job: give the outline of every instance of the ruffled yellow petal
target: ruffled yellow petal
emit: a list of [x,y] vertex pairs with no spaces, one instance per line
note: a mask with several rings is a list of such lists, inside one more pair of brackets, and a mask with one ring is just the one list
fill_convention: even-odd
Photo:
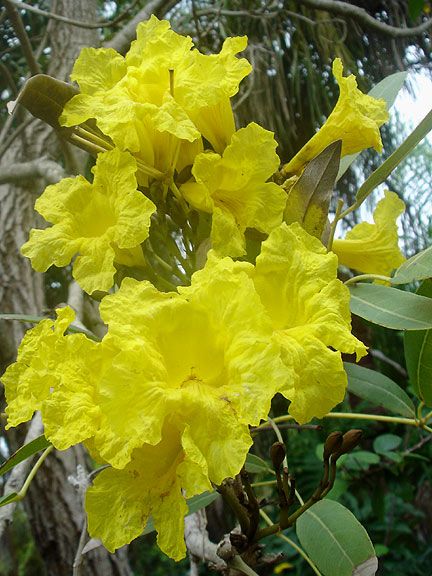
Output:
[[92,436],[98,428],[100,421],[100,408],[97,404],[96,395],[99,376],[103,360],[101,346],[87,339],[83,334],[75,334],[63,339],[62,345],[62,358],[55,371],[56,383],[51,389],[50,393],[42,404],[41,409],[45,432],[46,436],[58,450],[63,450],[83,441]]
[[314,417],[321,418],[344,399],[347,382],[347,376],[343,368],[340,352],[331,350],[318,338],[310,334],[309,327],[304,326],[283,331],[278,331],[276,336],[281,346],[284,362],[293,367],[295,378],[286,382],[286,386],[279,391],[291,401],[289,411],[299,423],[309,422]]
[[136,33],[138,38],[132,42],[126,57],[127,66],[140,67],[147,69],[157,68],[158,64],[162,63],[167,73],[169,69],[172,69],[190,55],[190,52],[193,47],[192,39],[188,36],[179,35],[172,30],[168,21],[164,20],[159,20],[156,16],[152,15],[149,20],[140,23],[137,27]]
[[383,149],[379,129],[388,119],[387,105],[383,99],[376,99],[361,92],[357,87],[356,79],[354,75],[343,77],[343,66],[340,59],[336,58],[333,63],[333,74],[338,83],[340,92],[338,100],[334,109],[323,126],[303,147],[283,169],[284,174],[296,174],[301,172],[306,163],[313,159],[330,144],[338,140],[342,140],[342,147],[341,156],[355,153],[367,148],[372,147],[379,152]]
[[405,211],[405,203],[394,193],[386,190],[384,199],[379,201],[373,214],[374,224],[363,222],[357,225],[347,233],[345,239],[335,239],[331,249],[337,254],[340,264],[368,274],[376,274],[388,276],[406,260],[398,246],[398,231],[396,220]]
[[279,166],[279,159],[275,151],[277,145],[272,133],[251,122],[246,128],[238,130],[233,136],[231,143],[225,150],[222,157],[217,154],[201,154],[196,157],[192,170],[195,181],[184,184],[181,188],[181,192],[189,203],[197,209],[214,212],[212,231],[213,248],[222,255],[240,255],[244,253],[244,232],[247,227],[254,227],[263,232],[268,233],[281,223],[287,195],[281,187],[272,182],[266,182]]
[[[290,411],[300,423],[306,422],[313,416],[321,416],[343,397],[346,384],[340,352],[356,353],[358,358],[366,353],[365,346],[350,333],[349,291],[337,278],[337,259],[334,254],[327,253],[320,241],[306,233],[298,223],[289,226],[283,224],[272,232],[267,240],[263,242],[261,253],[257,258],[254,276],[255,287],[273,323],[274,337],[281,347],[283,361],[289,370],[280,390],[291,402]],[[335,375],[333,388],[329,389],[329,373],[332,369]],[[337,351],[331,353],[328,346]],[[323,368],[328,365],[328,371]]]
[[153,347],[138,340],[135,344],[135,349],[123,350],[118,353],[104,373],[99,384],[97,402],[101,412],[102,418],[99,428],[95,434],[95,446],[102,458],[116,468],[122,468],[129,462],[133,450],[145,443],[156,445],[161,439],[162,427],[169,408],[169,398],[165,391],[166,369]]
[[89,47],[85,47],[81,51],[73,67],[71,75],[71,79],[79,84],[80,89],[83,94],[92,94],[98,91],[105,91],[110,89],[122,79],[126,72],[126,64],[124,58],[114,50],[110,48],[101,48],[97,49]]
[[[67,178],[56,184],[48,187],[37,201],[35,207],[46,219],[54,224],[52,228],[32,231],[29,240],[22,248],[22,253],[31,259],[34,267],[40,271],[44,271],[53,264],[63,266],[69,263],[74,254],[79,254],[73,265],[73,275],[82,288],[90,294],[96,290],[107,291],[112,285],[115,271],[114,262],[124,263],[125,258],[124,249],[136,249],[147,237],[150,224],[150,218],[155,209],[155,205],[138,190],[135,174],[137,161],[128,153],[115,149],[99,155],[95,166],[92,170],[94,174],[93,185],[86,181],[83,177]],[[127,260],[130,265],[134,253],[129,250]],[[137,252],[137,265],[142,265],[142,257]]]

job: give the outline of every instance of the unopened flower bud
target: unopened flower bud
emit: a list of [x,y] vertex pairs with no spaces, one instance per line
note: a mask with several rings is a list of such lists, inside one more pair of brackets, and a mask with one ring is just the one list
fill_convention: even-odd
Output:
[[279,470],[284,460],[286,453],[285,445],[280,442],[275,442],[271,447],[270,451],[270,455],[273,465],[276,470]]
[[336,458],[343,454],[345,454],[353,450],[359,443],[363,435],[363,431],[354,429],[347,432],[343,435],[342,445],[337,453]]
[[339,451],[342,445],[343,441],[343,434],[339,431],[335,431],[330,433],[327,438],[324,445],[323,458],[326,462],[329,459],[330,455],[334,453]]

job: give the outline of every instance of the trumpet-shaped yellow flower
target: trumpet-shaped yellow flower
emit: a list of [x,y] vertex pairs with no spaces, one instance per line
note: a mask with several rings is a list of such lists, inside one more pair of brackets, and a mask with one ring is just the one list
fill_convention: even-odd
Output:
[[[160,442],[163,422],[175,414],[191,427],[191,437],[207,461],[211,480],[216,483],[239,472],[250,444],[247,424],[255,425],[268,414],[271,399],[285,371],[280,361],[277,346],[270,341],[271,326],[250,278],[243,269],[245,265],[228,260],[209,264],[204,270],[194,275],[191,287],[181,289],[181,293],[160,293],[149,283],[126,278],[116,294],[105,297],[101,305],[101,315],[109,327],[105,342],[112,343],[121,350],[101,380],[98,404],[103,414],[100,431],[95,435],[95,447],[103,458],[119,469],[127,463],[133,450],[144,443],[155,444]],[[221,436],[218,454],[209,452],[204,429],[211,421],[213,438],[220,432]],[[128,420],[123,418],[127,410]]]
[[23,255],[29,257],[35,270],[44,272],[53,264],[60,267],[68,264],[76,253],[78,255],[73,264],[73,276],[82,288],[90,294],[96,290],[107,291],[113,284],[113,277],[116,270],[113,263],[142,266],[144,262],[140,245],[148,236],[151,215],[155,210],[154,204],[137,190],[136,173],[136,160],[128,153],[114,149],[98,156],[96,165],[92,170],[95,178],[91,185],[83,176],[63,179],[59,183],[47,187],[41,197],[36,201],[35,208],[53,226],[42,230],[32,230],[28,241],[22,247]]
[[90,535],[101,540],[107,549],[112,552],[141,534],[151,515],[158,534],[158,546],[173,559],[179,560],[185,556],[186,549],[184,541],[184,517],[188,509],[182,491],[189,497],[211,488],[207,475],[205,464],[187,453],[188,439],[187,430],[177,427],[174,422],[164,426],[162,440],[155,446],[145,445],[133,451],[131,462],[122,470],[108,469],[101,472],[96,478],[93,485],[88,491],[86,497],[86,507]]
[[245,243],[244,232],[247,227],[255,228],[264,233],[268,233],[281,223],[286,200],[286,192],[274,182],[267,182],[279,165],[279,159],[275,151],[277,145],[272,133],[251,122],[246,128],[239,129],[233,136],[230,144],[225,150],[222,156],[212,153],[199,154],[196,158],[192,170],[195,181],[185,183],[181,188],[181,192],[188,202],[197,209],[213,214],[211,237],[213,248],[221,255],[239,256],[245,253]]
[[379,129],[388,119],[388,114],[385,101],[381,99],[376,99],[358,90],[355,75],[343,77],[343,66],[340,59],[336,58],[333,63],[333,74],[338,83],[340,92],[338,100],[334,109],[323,126],[283,168],[283,174],[299,174],[306,164],[320,153],[330,144],[338,140],[342,141],[341,156],[353,154],[367,148],[372,147],[381,152],[382,144]]
[[386,190],[384,198],[379,201],[373,214],[374,224],[363,222],[355,226],[346,235],[345,239],[337,239],[333,241],[332,249],[338,257],[340,264],[364,273],[390,276],[391,272],[402,264],[405,259],[398,246],[398,232],[396,220],[405,211],[405,203],[394,193]]
[[149,21],[138,24],[137,38],[124,58],[112,49],[84,48],[74,66],[71,78],[80,84],[81,93],[75,96],[66,104],[61,120],[67,127],[80,124],[91,118],[95,118],[100,129],[114,141],[120,148],[129,150],[146,163],[166,173],[175,168],[179,149],[200,138],[201,134],[216,147],[228,142],[235,127],[229,100],[238,90],[239,83],[251,70],[250,64],[244,59],[238,59],[235,55],[246,47],[247,38],[230,38],[225,41],[220,54],[207,56],[194,49],[191,38],[179,35],[170,29],[169,22],[159,20],[153,15]]
[[347,379],[341,359],[341,353],[356,353],[358,359],[366,353],[365,346],[351,334],[351,319],[349,305],[349,291],[337,277],[337,259],[335,255],[327,252],[321,242],[304,231],[298,223],[289,226],[283,224],[272,232],[267,240],[263,242],[261,252],[256,261],[256,268],[253,276],[256,289],[272,321],[274,332],[274,337],[281,347],[282,360],[290,370],[289,375],[279,391],[291,401],[289,411],[300,424],[314,417],[321,417],[344,398]]

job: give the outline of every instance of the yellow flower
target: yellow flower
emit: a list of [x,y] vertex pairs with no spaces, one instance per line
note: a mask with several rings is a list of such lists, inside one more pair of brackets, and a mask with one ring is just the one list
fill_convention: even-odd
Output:
[[185,556],[186,549],[184,541],[184,517],[188,510],[182,490],[189,497],[212,488],[207,478],[204,464],[187,453],[187,431],[172,423],[164,427],[162,440],[155,446],[145,445],[133,451],[131,462],[122,470],[108,469],[101,472],[96,478],[93,485],[87,492],[85,505],[88,516],[88,527],[90,536],[101,540],[106,548],[111,552],[139,536],[151,516],[158,535],[158,544],[162,551],[175,560],[179,560]]
[[256,268],[253,276],[256,289],[272,321],[275,340],[279,343],[283,362],[290,371],[279,391],[291,401],[289,411],[300,424],[316,417],[320,418],[344,398],[347,379],[341,359],[341,353],[356,353],[358,359],[367,353],[364,345],[351,334],[351,319],[349,305],[349,291],[337,277],[337,257],[326,250],[319,240],[309,235],[297,222],[289,226],[283,224],[272,232],[267,240],[263,242],[261,252],[256,261]]
[[41,410],[46,436],[58,449],[65,449],[91,436],[97,428],[99,417],[99,408],[95,405],[93,397],[95,380],[99,375],[101,359],[100,346],[82,334],[63,335],[76,315],[70,307],[57,309],[57,320],[42,320],[37,326],[26,333],[19,348],[17,361],[8,367],[2,378],[5,389],[7,403],[6,412],[8,419],[7,429],[14,427],[32,418],[34,411]]
[[[252,266],[225,260],[210,261],[206,269],[194,274],[191,287],[178,289],[181,293],[160,293],[149,283],[126,278],[117,293],[104,298],[101,304],[101,314],[109,329],[104,342],[120,349],[101,379],[98,401],[102,414],[101,426],[95,437],[95,446],[102,458],[119,468],[126,465],[133,450],[144,443],[155,445],[160,441],[163,422],[174,415],[190,426],[190,437],[207,461],[210,480],[219,484],[225,477],[235,475],[240,470],[251,442],[247,426],[256,424],[268,414],[271,400],[284,373],[277,346],[271,342],[271,326],[250,278],[243,268]],[[218,450],[211,451],[208,442],[218,437]],[[212,432],[210,440],[206,428],[210,422]]]
[[337,239],[333,241],[332,249],[338,257],[340,264],[346,266],[363,273],[390,276],[391,272],[402,264],[405,259],[398,246],[398,232],[396,220],[405,211],[405,203],[394,193],[386,190],[385,197],[378,202],[373,215],[374,224],[363,222],[357,225],[345,235],[345,239]]
[[[91,118],[95,118],[99,128],[121,148],[129,150],[146,163],[166,173],[175,168],[179,149],[186,147],[202,135],[216,147],[229,140],[234,126],[229,100],[238,90],[239,83],[251,70],[250,64],[244,59],[238,59],[235,55],[246,47],[247,38],[230,38],[225,41],[220,54],[207,56],[194,49],[191,38],[179,35],[170,29],[169,22],[159,20],[154,15],[149,20],[138,25],[137,36],[125,58],[111,49],[84,48],[75,64],[71,77],[79,84],[81,91],[66,104],[61,120],[66,127],[80,124]],[[191,165],[194,157],[189,156],[188,160]],[[184,157],[185,151],[179,151]]]
[[192,171],[195,181],[185,183],[180,190],[188,202],[195,208],[213,214],[211,237],[213,248],[221,255],[239,256],[245,253],[245,243],[244,232],[247,227],[253,227],[264,233],[268,233],[281,223],[286,200],[286,195],[283,189],[273,182],[267,182],[279,165],[279,159],[275,151],[277,144],[272,133],[251,122],[246,128],[239,129],[233,136],[230,145],[225,149],[223,156],[213,153],[203,153],[196,156]]
[[108,291],[113,284],[113,277],[116,269],[113,263],[142,266],[144,262],[140,244],[147,238],[151,215],[155,209],[155,205],[138,190],[135,175],[137,161],[128,153],[114,150],[98,155],[96,166],[92,169],[94,180],[92,185],[82,176],[63,179],[59,183],[47,187],[41,197],[36,201],[35,208],[47,221],[53,223],[52,227],[41,230],[32,230],[28,241],[22,247],[23,255],[29,257],[35,270],[44,272],[53,264],[60,267],[68,264],[76,253],[78,255],[73,264],[73,276],[84,290],[90,294],[97,290]]
[[42,403],[48,396],[57,379],[52,373],[61,357],[58,353],[58,345],[62,338],[65,331],[73,320],[75,315],[72,309],[68,308],[56,309],[57,317],[55,321],[48,319],[40,321],[34,328],[27,331],[18,349],[17,361],[9,366],[2,377],[2,382],[5,387],[7,406],[5,410],[8,418],[7,430],[31,419],[35,411],[40,409]]
[[340,92],[338,100],[334,109],[323,126],[283,168],[283,173],[287,175],[300,173],[308,162],[314,158],[330,144],[338,140],[342,140],[342,147],[341,156],[353,154],[367,148],[372,147],[379,152],[382,148],[382,144],[379,129],[388,119],[388,114],[385,101],[381,99],[376,99],[363,93],[358,90],[355,75],[343,77],[343,66],[340,59],[336,58],[333,63],[333,74],[338,83]]

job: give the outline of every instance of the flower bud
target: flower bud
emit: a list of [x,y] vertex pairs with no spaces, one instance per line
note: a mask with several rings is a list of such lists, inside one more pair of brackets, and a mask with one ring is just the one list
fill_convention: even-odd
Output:
[[275,442],[271,447],[270,451],[270,455],[273,465],[276,470],[279,470],[282,464],[285,457],[286,453],[285,445],[280,442]]
[[340,455],[345,454],[353,450],[359,443],[363,435],[363,430],[352,429],[354,430],[350,430],[343,435],[343,439],[342,444],[338,452],[334,453],[334,454],[337,459]]
[[332,454],[339,451],[342,446],[343,440],[343,434],[339,431],[335,431],[330,433],[327,438],[324,445],[323,458],[326,462]]

